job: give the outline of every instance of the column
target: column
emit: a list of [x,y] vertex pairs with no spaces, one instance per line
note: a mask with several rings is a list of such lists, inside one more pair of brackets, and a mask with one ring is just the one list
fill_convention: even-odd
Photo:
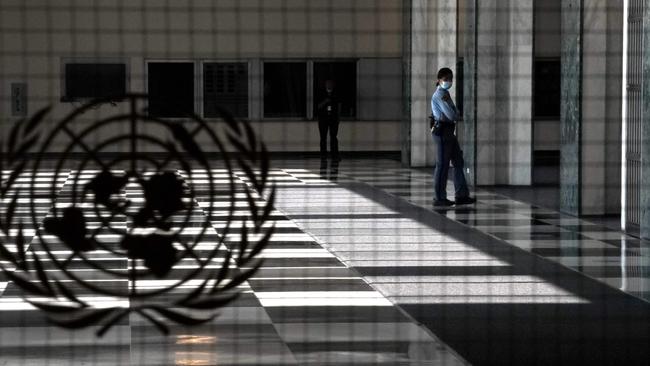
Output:
[[[455,71],[457,56],[456,48],[457,32],[457,0],[413,0],[411,11],[411,73],[410,77],[411,107],[410,115],[411,119],[410,131],[411,147],[411,166],[418,167],[435,165],[435,147],[429,131],[427,120],[430,110],[430,98],[434,91],[438,68],[449,67]],[[455,86],[450,92],[455,99]]]
[[562,0],[562,14],[561,97],[561,117],[560,122],[561,134],[560,140],[561,144],[560,151],[560,207],[563,212],[576,215],[580,214],[581,200],[581,169],[580,165],[581,157],[580,143],[582,116],[582,102],[581,98],[582,82],[582,0]]
[[509,82],[508,101],[508,148],[507,155],[508,159],[506,176],[503,177],[505,183],[511,185],[530,185],[532,181],[533,125],[532,120],[533,61],[533,11],[534,7],[533,0],[510,0],[509,31],[508,29],[509,41],[505,60],[509,60],[508,65]]
[[462,97],[464,101],[463,122],[458,125],[457,132],[464,155],[466,170],[466,177],[468,184],[472,186],[476,185],[476,127],[477,73],[477,51],[476,42],[477,34],[476,30],[477,22],[476,10],[477,6],[477,0],[461,0],[460,11],[464,13],[461,16],[463,20],[462,28],[459,30],[464,44],[462,52],[464,61],[464,69],[463,88],[464,92]]
[[620,167],[612,164],[609,155],[619,156],[612,146],[620,143],[620,135],[611,132],[621,127],[620,113],[622,100],[620,89],[610,82],[614,79],[621,79],[622,55],[621,51],[622,21],[622,4],[599,0],[562,0],[562,73],[560,205],[562,211],[574,215],[601,215],[611,212],[611,197],[618,195],[615,182],[620,182]]
[[[608,64],[611,58],[608,42],[607,12],[608,0],[591,0],[583,2],[582,69],[582,103],[581,170],[582,177],[581,192],[581,214],[598,215],[605,214],[606,201],[607,151],[607,140],[606,127],[608,104],[607,86]],[[620,104],[622,99],[618,98],[615,103]]]
[[426,132],[426,119],[429,108],[428,105],[428,89],[429,65],[428,58],[430,13],[427,0],[412,0],[411,5],[411,60],[410,91],[411,102],[410,125],[410,136],[411,166],[418,167],[427,166],[428,145],[431,139]]
[[402,121],[400,130],[401,136],[401,160],[402,166],[407,167],[411,165],[411,85],[411,38],[412,32],[410,27],[412,14],[411,0],[402,0],[402,23],[404,28],[402,32],[402,73],[404,81],[402,87],[403,102]]
[[476,4],[476,104],[476,183],[482,185],[491,185],[496,183],[496,148],[497,108],[496,101],[498,91],[496,81],[498,71],[497,58],[497,42],[499,38],[497,27],[498,4],[499,0],[478,0]]
[[650,239],[650,126],[650,96],[650,0],[645,0],[644,6],[643,23],[643,30],[644,34],[643,39],[643,88],[642,94],[643,114],[643,118],[641,130],[641,174],[640,203],[641,207],[640,230],[641,237],[645,239]]
[[511,185],[530,185],[532,177],[532,68],[533,46],[533,5],[532,0],[477,1],[478,20],[477,27],[477,81],[476,102],[477,114],[476,121],[477,151],[477,183],[484,185],[504,184]]

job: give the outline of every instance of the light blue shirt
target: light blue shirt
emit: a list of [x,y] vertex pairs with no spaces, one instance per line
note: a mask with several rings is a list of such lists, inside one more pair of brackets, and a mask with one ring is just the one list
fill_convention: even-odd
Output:
[[443,88],[438,86],[436,90],[433,94],[431,100],[431,108],[434,118],[438,121],[445,123],[454,123],[458,119],[459,115],[458,110],[452,100],[450,95],[448,91]]

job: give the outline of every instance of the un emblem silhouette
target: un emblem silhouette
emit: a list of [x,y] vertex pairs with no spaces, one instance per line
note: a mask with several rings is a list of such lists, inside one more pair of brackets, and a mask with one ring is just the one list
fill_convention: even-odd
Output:
[[[269,163],[264,144],[256,138],[249,124],[235,119],[225,110],[219,108],[220,120],[209,124],[196,115],[189,115],[181,122],[151,117],[143,107],[147,95],[129,94],[125,99],[129,111],[88,123],[78,123],[81,115],[111,101],[107,99],[93,100],[77,108],[46,130],[44,122],[50,113],[50,106],[13,125],[6,141],[0,141],[0,172],[2,207],[0,214],[0,264],[6,277],[23,291],[23,299],[45,313],[51,322],[66,328],[98,327],[98,337],[132,313],[140,314],[166,335],[169,322],[192,326],[207,322],[219,314],[217,310],[237,298],[240,286],[253,275],[263,262],[258,256],[270,240],[275,226],[268,223],[274,199],[274,188],[269,179]],[[75,271],[80,261],[101,279],[108,279],[128,286],[102,286]],[[78,290],[101,297],[121,300],[120,306],[98,306],[83,296],[78,295]],[[37,172],[53,168],[49,161],[55,149],[57,157],[51,179],[44,183],[37,179]],[[28,224],[16,218],[16,213],[26,207],[18,197],[31,197]],[[215,168],[202,148],[206,143],[218,150],[219,168]],[[108,255],[124,264],[123,268],[110,268],[97,258]],[[44,199],[52,206],[45,219],[36,210]],[[125,154],[113,155],[103,153],[115,146],[127,147]],[[153,154],[139,150],[139,146],[155,146],[165,154]],[[35,236],[26,235],[25,223],[34,227]],[[236,197],[244,197],[245,208],[236,205]],[[83,159],[71,159],[75,151],[83,153]],[[164,132],[165,138],[148,133],[155,130]],[[63,192],[56,183],[66,177]],[[166,286],[140,286],[144,283],[162,283]],[[129,132],[107,134],[103,132],[125,130]],[[56,150],[62,140],[67,142],[62,149]],[[196,136],[204,137],[200,144]]]

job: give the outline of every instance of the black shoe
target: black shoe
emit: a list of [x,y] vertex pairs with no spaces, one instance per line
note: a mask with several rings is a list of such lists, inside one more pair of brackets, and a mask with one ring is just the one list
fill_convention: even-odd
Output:
[[469,197],[456,198],[456,205],[463,205],[472,204],[476,203],[476,198],[467,196]]
[[433,205],[433,206],[438,207],[449,207],[454,205],[455,204],[454,202],[447,199],[443,200],[434,200]]

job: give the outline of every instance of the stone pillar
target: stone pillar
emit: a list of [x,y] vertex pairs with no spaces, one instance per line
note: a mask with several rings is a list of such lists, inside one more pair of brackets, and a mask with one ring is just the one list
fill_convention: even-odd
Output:
[[[606,77],[608,73],[607,66],[609,55],[609,46],[607,40],[608,29],[607,24],[607,4],[612,1],[604,0],[590,0],[583,3],[582,70],[582,120],[581,155],[582,186],[581,213],[592,215],[604,214],[606,205],[606,145],[607,141],[606,128],[606,122],[608,102]],[[621,103],[620,97],[616,102]]]
[[403,27],[402,36],[402,73],[403,77],[402,82],[403,105],[402,120],[400,131],[401,135],[401,165],[408,168],[411,164],[411,81],[411,19],[412,13],[411,0],[402,0],[402,23]]
[[534,7],[533,0],[510,0],[509,16],[508,45],[504,60],[508,63],[509,86],[508,95],[508,132],[507,171],[502,182],[511,185],[530,185],[532,180],[533,129],[532,112],[533,70],[533,27]]
[[608,155],[620,156],[612,146],[620,143],[620,134],[612,133],[613,129],[620,129],[621,88],[611,84],[614,78],[620,83],[622,63],[621,45],[622,41],[622,4],[601,0],[563,0],[562,29],[562,85],[560,206],[562,211],[575,215],[600,215],[608,213],[608,207],[612,207],[610,198],[619,194],[612,181],[620,182],[620,168],[612,163]]
[[429,40],[431,17],[430,12],[429,1],[425,0],[412,0],[411,5],[411,66],[410,85],[411,109],[410,114],[411,158],[410,165],[416,167],[427,166],[428,145],[430,144],[431,137],[426,133],[426,117],[430,107],[428,107],[429,62]]
[[650,0],[645,0],[644,4],[643,27],[644,36],[643,37],[643,87],[642,85],[643,114],[641,146],[641,174],[640,203],[641,207],[640,230],[641,237],[645,239],[650,239]]
[[580,164],[581,154],[582,98],[582,12],[583,4],[582,0],[562,0],[562,18],[561,101],[561,117],[560,124],[561,128],[560,149],[561,156],[560,169],[560,207],[563,212],[576,215],[580,214],[581,200],[581,186],[582,172]]
[[[462,54],[464,58],[464,96],[457,96],[454,87],[451,92],[456,101],[461,97],[464,101],[464,120],[459,124],[457,133],[465,155],[467,177],[470,184],[530,184],[532,173],[532,67],[533,45],[533,0],[462,0],[462,6],[455,0],[432,0],[425,2],[414,0],[412,19],[412,99],[411,124],[412,152],[411,161],[414,166],[433,165],[435,156],[434,146],[428,134],[418,135],[430,109],[428,105],[430,96],[433,91],[437,70],[441,67],[455,68],[458,55],[456,46],[459,35],[464,38]],[[457,15],[459,7],[463,12],[463,29],[458,30]],[[423,53],[421,47],[426,44],[429,50],[427,54]],[[427,26],[428,32],[421,30]]]
[[[430,58],[428,84],[428,111],[431,112],[430,99],[436,87],[437,71],[443,67],[449,67],[457,76],[458,72],[456,69],[457,61],[457,39],[458,35],[457,24],[457,0],[430,0],[429,3],[433,8],[433,32],[429,42],[430,50]],[[429,140],[427,154],[427,166],[435,166],[435,160],[437,156],[437,152],[430,134],[428,134]],[[455,79],[452,87],[449,91],[452,98],[456,104],[458,104],[457,85],[457,79]]]
[[498,91],[496,81],[498,71],[497,56],[497,43],[499,39],[497,17],[498,19],[499,0],[478,0],[476,4],[476,96],[476,182],[480,185],[491,185],[496,183],[496,141],[497,115],[496,104]]
[[622,119],[623,95],[621,84],[625,78],[623,74],[623,66],[624,22],[628,22],[624,15],[624,1],[608,2],[606,11],[608,28],[607,37],[608,60],[606,64],[607,70],[606,90],[607,94],[607,117],[605,122],[606,150],[605,155],[607,172],[605,178],[606,199],[604,210],[606,214],[621,214],[622,150],[622,131],[623,123]]
[[482,0],[477,2],[477,62],[476,119],[477,152],[476,157],[477,183],[483,185],[505,184],[512,185],[530,185],[532,178],[532,68],[533,46],[533,0]]
[[464,41],[464,46],[462,51],[464,62],[464,69],[463,88],[464,92],[462,97],[464,101],[463,122],[457,127],[457,132],[464,155],[466,170],[466,178],[469,185],[476,186],[476,120],[477,116],[476,112],[477,90],[477,48],[476,44],[477,38],[477,0],[459,0],[464,2],[462,7],[464,23],[463,27],[460,31]]
[[[427,117],[431,111],[430,104],[430,99],[435,87],[435,82],[438,68],[445,67],[455,68],[457,56],[456,51],[457,28],[456,18],[457,0],[413,0],[411,4],[411,73],[410,77],[411,107],[410,115],[411,119],[410,130],[411,146],[411,167],[434,166],[436,156],[433,141],[428,130]],[[455,86],[451,91],[453,98],[455,95]]]
[[[434,4],[435,28],[435,38],[437,42],[430,45],[435,46],[433,57],[433,63],[431,71],[432,75],[431,86],[433,92],[437,70],[443,67],[448,67],[457,73],[456,67],[457,61],[457,39],[458,35],[457,24],[457,0],[436,0],[429,3]],[[456,101],[456,82],[450,90],[451,97]]]

